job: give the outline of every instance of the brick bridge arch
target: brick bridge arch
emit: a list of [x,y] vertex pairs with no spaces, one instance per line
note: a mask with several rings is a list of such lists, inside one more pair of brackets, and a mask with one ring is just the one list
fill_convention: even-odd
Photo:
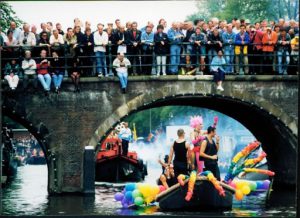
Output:
[[57,181],[55,173],[56,169],[55,154],[52,153],[50,149],[50,144],[49,131],[47,127],[45,126],[43,122],[36,122],[36,120],[32,118],[30,113],[26,113],[25,108],[17,102],[11,99],[5,97],[2,106],[2,116],[6,116],[15,122],[20,124],[26,128],[28,132],[32,134],[38,142],[44,154],[46,159],[48,180],[47,187],[48,192],[51,193],[55,191],[55,187],[52,192],[50,183],[53,183],[52,188],[57,186]]

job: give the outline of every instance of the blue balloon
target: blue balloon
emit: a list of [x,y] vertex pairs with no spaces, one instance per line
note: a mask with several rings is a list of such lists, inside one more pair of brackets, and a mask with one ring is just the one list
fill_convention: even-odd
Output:
[[124,194],[119,192],[117,193],[116,193],[114,197],[116,201],[122,201],[124,197]]
[[257,189],[263,189],[263,183],[264,182],[260,181],[255,182],[257,183]]
[[126,192],[129,191],[133,191],[136,187],[137,186],[133,183],[129,183],[127,184],[126,184],[125,188]]
[[269,180],[265,180],[264,182],[263,180],[262,188],[264,189],[268,189],[270,184],[270,181]]
[[132,200],[132,191],[127,191],[125,194],[125,198],[128,202]]

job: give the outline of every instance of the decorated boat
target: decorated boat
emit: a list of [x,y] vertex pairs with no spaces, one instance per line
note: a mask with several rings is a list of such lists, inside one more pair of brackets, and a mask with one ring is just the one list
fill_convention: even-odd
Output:
[[101,146],[101,150],[97,153],[96,160],[96,174],[95,179],[96,181],[113,182],[126,182],[130,181],[137,182],[144,180],[144,179],[147,174],[147,167],[143,160],[139,159],[137,153],[134,151],[129,151],[127,155],[122,155],[120,146],[113,144],[106,144],[105,141],[103,146]]
[[220,195],[218,191],[210,181],[205,177],[198,177],[194,185],[193,196],[188,202],[186,199],[186,195],[189,189],[188,180],[184,181],[184,186],[181,186],[179,183],[171,187],[167,190],[159,194],[156,198],[156,200],[159,204],[160,209],[165,210],[195,210],[218,209],[232,209],[233,197],[235,189],[228,185],[220,182],[220,184],[224,190],[224,195]]

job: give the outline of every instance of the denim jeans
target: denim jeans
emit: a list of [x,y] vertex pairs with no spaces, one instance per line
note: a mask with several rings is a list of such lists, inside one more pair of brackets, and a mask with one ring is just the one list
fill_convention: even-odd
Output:
[[234,63],[234,47],[232,46],[233,47],[226,46],[224,50],[225,58],[227,66],[225,68],[226,73],[233,73],[234,71],[233,65]]
[[54,74],[52,77],[53,83],[55,87],[56,88],[60,88],[63,78],[63,75],[61,74],[57,74],[59,75]]
[[161,71],[162,68],[162,73],[165,74],[166,74],[166,56],[157,55],[156,59],[157,65],[157,75],[160,75]]
[[42,85],[45,91],[50,91],[51,79],[50,75],[48,74],[44,74],[46,75],[39,74],[38,77],[38,79]]
[[240,74],[240,67],[243,68],[244,66],[244,74],[248,74],[249,72],[248,57],[248,55],[247,54],[243,55],[244,54],[238,54],[240,55],[236,55],[235,57],[236,67],[235,65],[236,73],[239,74]]
[[[279,50],[281,51],[277,51],[278,62],[278,66],[279,74],[283,74],[287,72],[287,68],[290,62],[290,59],[289,52],[285,50]],[[285,64],[281,63],[284,61],[283,60],[285,60],[284,63]],[[284,58],[286,59],[283,59]]]
[[171,63],[170,69],[170,73],[174,74],[178,73],[178,67],[180,63],[180,56],[181,46],[179,45],[171,45],[170,48],[170,56],[171,54],[170,61],[170,65]]
[[128,72],[126,71],[117,71],[117,74],[120,80],[121,88],[126,88],[127,86],[128,76]]
[[107,68],[106,63],[105,52],[98,51],[95,53],[96,57],[96,64],[97,72],[98,74],[103,73],[105,74],[103,75],[107,75]]

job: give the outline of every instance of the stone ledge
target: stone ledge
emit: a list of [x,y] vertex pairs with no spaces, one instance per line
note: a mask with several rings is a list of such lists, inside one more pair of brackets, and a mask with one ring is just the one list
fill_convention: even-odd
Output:
[[[127,81],[136,82],[159,81],[212,81],[213,77],[212,75],[198,75],[194,76],[186,75],[175,75],[159,76],[152,75],[154,76],[129,76]],[[273,75],[230,75],[226,76],[225,81],[262,81],[266,82],[285,81],[298,81],[298,75],[287,75],[283,76]],[[94,77],[84,77],[80,78],[80,82],[82,83],[105,82],[119,82],[119,80],[117,76],[113,76],[115,77],[104,77],[100,78]],[[63,79],[63,82],[72,82],[71,78],[68,77]],[[7,83],[6,80],[2,80],[2,83]]]

